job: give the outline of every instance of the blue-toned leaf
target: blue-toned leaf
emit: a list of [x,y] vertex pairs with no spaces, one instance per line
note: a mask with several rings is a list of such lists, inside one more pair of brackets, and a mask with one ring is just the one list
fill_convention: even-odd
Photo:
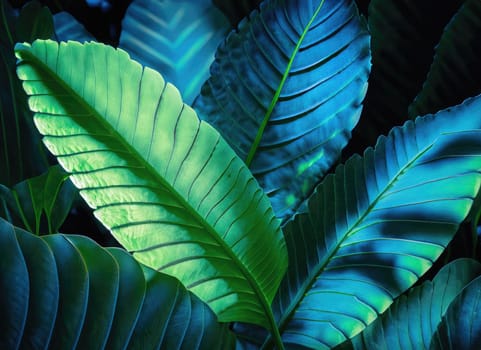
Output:
[[11,8],[8,1],[0,1],[0,84],[1,88],[0,95],[0,163],[2,167],[0,174],[0,183],[7,186],[11,186],[29,177],[38,175],[45,171],[48,165],[40,139],[32,123],[32,114],[28,108],[25,94],[15,74],[16,61],[13,48],[16,42],[25,40],[29,41],[38,38],[50,38],[52,34],[52,21],[50,13],[46,7],[41,7],[37,1],[28,2],[18,14]]
[[200,91],[201,86],[209,76],[209,68],[214,59],[215,50],[230,28],[229,24],[224,15],[207,0],[134,0],[129,7],[123,20],[119,46],[127,51],[132,57],[141,63],[154,69],[161,73],[165,79],[177,87],[180,91],[184,101],[188,104],[192,103]]
[[394,302],[385,313],[352,340],[352,345],[355,350],[384,349],[395,350],[418,349],[429,349],[432,336],[450,304],[466,285],[481,274],[481,263],[471,259],[458,259],[443,267],[432,281],[427,281],[411,290],[408,295],[403,295]]
[[481,90],[479,82],[481,78],[481,65],[479,60],[481,56],[481,45],[476,44],[481,34],[481,2],[474,0],[466,0],[446,27],[439,43],[436,48],[434,60],[422,89],[409,108],[409,116],[413,118],[419,115],[435,112],[446,107],[460,103],[466,98],[479,94]]
[[0,198],[4,199],[10,217],[2,216],[17,226],[21,226],[36,234],[47,234],[56,233],[65,220],[70,210],[77,191],[68,178],[68,175],[58,165],[50,167],[48,171],[40,176],[28,179],[16,185],[10,190],[6,188],[0,189]]
[[432,265],[450,241],[468,212],[481,184],[481,95],[453,108],[406,123],[403,127],[394,128],[387,137],[380,137],[375,149],[367,148],[363,157],[355,156],[339,167],[320,184],[308,202],[308,213],[298,215],[286,225],[284,230],[289,252],[289,268],[274,304],[284,342],[289,346],[301,346],[309,348],[326,349],[334,346],[357,334],[386,310],[395,298],[415,283]]
[[429,349],[434,350],[454,349],[459,350],[472,350],[481,348],[481,277],[478,277],[469,284],[465,288],[450,305],[442,319],[432,339]]
[[0,288],[2,295],[0,299],[0,348],[5,349],[15,349],[19,347],[27,318],[29,298],[29,283],[27,266],[19,245],[15,237],[13,227],[8,223],[0,218],[0,248],[2,251],[0,257]]
[[369,14],[368,18],[370,31],[372,36],[371,43],[373,68],[369,80],[369,87],[366,97],[365,106],[359,123],[353,132],[353,138],[349,147],[355,147],[360,150],[374,145],[378,136],[387,134],[393,126],[401,125],[408,117],[408,107],[420,90],[425,79],[433,58],[434,48],[439,41],[442,31],[464,0],[439,1],[435,0],[371,0],[368,9]]
[[260,11],[255,11],[239,24],[238,30],[231,33],[216,53],[216,59],[211,68],[211,77],[203,87],[195,106],[201,118],[210,122],[220,131],[237,153],[248,165],[270,198],[277,216],[284,219],[290,216],[298,206],[312,191],[315,185],[337,159],[359,117],[370,67],[369,38],[364,21],[359,17],[355,2],[348,0],[289,1],[273,0],[261,2]]
[[0,285],[2,293],[0,300],[0,349],[13,349],[121,349],[230,349],[234,347],[234,339],[227,326],[217,323],[215,315],[209,308],[180,284],[178,280],[143,267],[127,252],[116,248],[104,249],[87,237],[61,234],[39,237],[15,227],[0,218]]
[[55,31],[55,36],[57,41],[66,41],[71,40],[75,41],[84,42],[88,41],[95,40],[94,36],[88,32],[82,24],[74,17],[70,13],[66,12],[59,12],[53,16]]

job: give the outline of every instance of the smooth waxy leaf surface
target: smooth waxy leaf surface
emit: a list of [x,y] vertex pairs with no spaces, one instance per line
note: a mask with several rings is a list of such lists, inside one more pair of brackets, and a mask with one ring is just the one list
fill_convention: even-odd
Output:
[[[37,41],[32,44],[17,45],[16,51],[19,61],[17,72],[29,97],[29,105],[35,113],[35,124],[44,137],[44,143],[67,171],[72,173],[71,179],[89,205],[95,209],[95,215],[138,260],[153,268],[176,277],[215,311],[221,321],[241,320],[271,327],[270,305],[286,268],[287,260],[284,240],[268,200],[246,167],[216,131],[207,123],[199,121],[194,111],[182,102],[177,90],[149,67],[144,69],[124,52],[101,44],[58,43],[51,41]],[[74,56],[77,63],[74,70],[70,61]]]
[[[395,301],[383,315],[370,325],[359,335],[352,340],[352,348],[357,349],[390,349],[394,350],[415,349],[429,349],[432,337],[443,316],[451,303],[464,287],[481,274],[481,263],[471,259],[458,259],[442,268],[432,281],[427,281],[411,290],[408,295],[403,295]],[[350,348],[349,344],[346,344],[345,349]]]
[[451,304],[447,310],[432,339],[429,349],[434,350],[452,349],[463,350],[477,349],[481,347],[481,279],[479,276],[467,286],[456,298]]
[[122,23],[122,30],[118,47],[124,48],[135,59],[144,65],[153,68],[162,74],[164,79],[176,86],[180,91],[186,104],[192,103],[200,91],[201,86],[209,76],[209,68],[214,59],[215,50],[230,28],[227,18],[208,0],[134,0],[128,8]]
[[196,297],[187,291],[176,279],[141,266],[129,253],[117,248],[104,249],[87,237],[58,234],[39,238],[0,219],[0,286],[2,290],[1,306],[2,316],[0,323],[0,345],[2,349],[29,348],[73,349],[77,348],[100,349],[155,349],[162,348],[209,349],[224,349],[232,347],[232,336],[225,325],[218,324],[212,311]]
[[411,118],[429,113],[434,113],[439,110],[460,103],[466,98],[479,94],[481,90],[479,83],[481,76],[481,66],[478,61],[481,56],[481,46],[476,43],[481,34],[481,2],[474,0],[464,1],[464,3],[446,27],[435,51],[434,59],[422,89],[417,96],[415,100],[409,107],[409,114]]
[[32,122],[32,114],[28,107],[25,94],[15,74],[15,58],[13,50],[15,43],[19,41],[31,41],[37,38],[50,38],[53,32],[52,17],[48,9],[42,6],[36,1],[29,2],[23,7],[18,16],[7,1],[0,1],[0,84],[1,88],[0,97],[0,163],[2,167],[0,174],[0,184],[11,186],[29,177],[39,175],[47,169],[48,163],[39,137]]
[[76,195],[76,189],[68,179],[68,175],[58,165],[49,168],[48,172],[45,173],[40,176],[28,179],[16,185],[11,189],[4,187],[0,187],[0,198],[4,198],[8,215],[3,216],[17,226],[25,227],[27,230],[36,234],[47,234],[56,233],[65,220],[71,208]]
[[366,97],[365,106],[359,123],[353,132],[353,137],[351,145],[355,145],[359,151],[374,145],[379,135],[386,135],[392,127],[400,125],[408,118],[408,108],[410,104],[421,89],[433,59],[434,49],[438,43],[444,28],[451,18],[462,4],[464,0],[456,0],[440,2],[435,0],[373,0],[369,2],[368,15],[369,26],[371,35],[372,63],[372,70],[369,80],[369,87]]
[[289,217],[312,191],[315,185],[337,159],[359,117],[370,67],[369,38],[365,23],[359,16],[355,3],[349,0],[288,1],[274,0],[261,3],[259,11],[255,11],[232,32],[218,49],[215,60],[211,68],[211,77],[203,87],[195,105],[200,117],[210,122],[221,132],[237,153],[248,165],[271,200],[276,215],[283,220]]
[[298,215],[284,229],[289,255],[289,268],[274,305],[284,343],[319,349],[330,348],[359,333],[381,313],[386,310],[395,298],[411,286],[428,270],[443,251],[468,213],[481,184],[481,96],[467,101],[462,105],[406,123],[403,127],[394,128],[387,137],[380,138],[375,149],[367,149],[363,157],[355,156],[336,169],[335,174],[328,175],[309,200],[307,213]]

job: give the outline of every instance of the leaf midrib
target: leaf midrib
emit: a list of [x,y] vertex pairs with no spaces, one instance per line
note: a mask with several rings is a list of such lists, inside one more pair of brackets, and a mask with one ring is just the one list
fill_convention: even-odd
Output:
[[[378,193],[375,200],[367,207],[365,211],[345,233],[342,239],[338,241],[334,247],[324,255],[324,259],[321,260],[308,276],[290,304],[282,316],[279,323],[279,327],[281,334],[294,314],[298,306],[304,298],[304,297],[311,288],[315,280],[322,272],[332,259],[339,249],[342,242],[347,239],[370,213],[372,210],[382,198],[385,193],[397,182],[398,178],[402,176],[407,169],[427,152],[434,145],[435,140],[430,143],[422,150],[417,153],[415,157],[399,170],[389,183],[385,185],[384,189]],[[263,350],[270,343],[271,339],[267,338],[262,347]],[[366,158],[362,158],[363,162]]]
[[[143,158],[135,148],[126,142],[126,141],[113,126],[104,119],[96,109],[92,107],[74,90],[69,86],[54,72],[31,52],[22,48],[20,51],[34,62],[48,75],[52,77],[54,82],[58,84],[65,90],[70,93],[76,101],[94,116],[96,121],[101,124],[104,129],[111,133],[112,136],[117,139],[124,148],[145,166],[147,172],[151,174],[160,184],[166,188],[193,217],[201,225],[206,228],[209,233],[224,251],[229,258],[234,262],[236,267],[241,271],[245,278],[252,288],[265,312],[266,319],[270,322],[270,328],[276,325],[269,302],[250,272],[241,262],[237,256],[232,252],[230,248],[221,238],[216,231],[183,197],[180,193],[159,175],[157,171]],[[94,137],[90,132],[89,136]]]
[[283,88],[291,70],[294,60],[295,59],[303,41],[312,24],[316,18],[320,11],[325,1],[326,0],[322,0],[321,2],[304,29],[293,51],[283,75],[280,83],[273,97],[261,123],[258,130],[255,138],[247,156],[245,163],[249,168],[251,164],[259,146],[265,130],[272,114],[276,106]]

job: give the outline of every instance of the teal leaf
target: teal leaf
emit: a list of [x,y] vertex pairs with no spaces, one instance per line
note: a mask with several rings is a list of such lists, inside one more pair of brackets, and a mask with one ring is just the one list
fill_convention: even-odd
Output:
[[465,350],[477,349],[481,348],[481,277],[478,277],[468,285],[463,290],[450,305],[442,319],[432,339],[429,349],[434,350],[448,349]]
[[67,41],[69,40],[83,42],[95,40],[94,36],[88,32],[84,26],[74,17],[69,13],[64,11],[58,13],[53,16],[55,31],[55,36],[57,41]]
[[6,189],[0,190],[0,196],[5,200],[10,216],[16,218],[11,221],[16,225],[24,227],[29,231],[38,234],[49,234],[56,233],[64,222],[71,209],[76,193],[76,189],[68,179],[68,175],[57,165],[49,168],[48,172],[36,177],[28,179],[16,185],[10,190]]
[[134,0],[128,8],[122,23],[122,30],[119,43],[119,47],[127,51],[133,59],[160,72],[165,79],[177,87],[180,91],[184,101],[188,104],[192,103],[200,91],[201,86],[209,76],[209,68],[214,59],[215,50],[225,35],[230,29],[230,25],[224,15],[207,0]]
[[462,258],[455,260],[442,268],[432,281],[428,281],[410,290],[408,294],[400,296],[389,308],[385,313],[352,340],[354,349],[388,349],[392,350],[417,349],[429,349],[432,336],[446,311],[451,303],[464,287],[481,274],[481,264],[475,260]]
[[129,253],[117,248],[103,248],[87,237],[57,234],[39,238],[0,219],[0,285],[2,292],[0,307],[2,314],[0,322],[0,345],[1,349],[30,348],[70,349],[77,348],[100,349],[145,349],[168,348],[205,349],[227,349],[233,347],[233,338],[226,325],[219,324],[211,310],[196,297],[187,291],[176,279],[142,267]]
[[[44,137],[43,141],[65,169],[72,174],[70,179],[80,190],[80,194],[95,211],[95,215],[112,233],[116,239],[140,261],[148,266],[176,277],[215,311],[221,321],[246,321],[275,329],[270,307],[287,265],[285,242],[268,200],[246,167],[216,131],[208,124],[199,120],[193,110],[182,102],[178,91],[155,71],[142,67],[124,52],[98,43],[80,44],[75,42],[61,43],[38,40],[31,45],[19,44],[16,49],[19,60],[17,72],[29,97],[29,105],[35,113],[35,124]],[[76,57],[77,67],[72,70],[71,57]]]
[[237,27],[238,24],[243,18],[248,16],[254,9],[258,8],[262,0],[213,0],[213,4],[217,7],[224,13],[231,23],[232,27]]
[[374,145],[378,136],[387,134],[393,126],[401,125],[408,117],[408,107],[420,90],[433,59],[434,48],[439,41],[442,32],[445,26],[461,5],[463,0],[442,1],[428,0],[421,1],[415,0],[372,0],[369,4],[368,12],[369,25],[371,36],[372,62],[373,66],[369,81],[369,87],[366,97],[365,106],[358,126],[354,129],[352,143],[360,150]]
[[2,167],[0,174],[0,183],[6,186],[11,186],[29,177],[36,176],[47,170],[48,163],[38,134],[35,130],[32,120],[32,114],[28,108],[25,94],[15,74],[15,66],[14,45],[17,41],[32,40],[37,37],[50,38],[52,34],[50,24],[52,20],[47,8],[41,6],[35,1],[27,3],[18,14],[11,8],[8,1],[0,1],[0,84],[2,88],[0,95],[0,163]]
[[409,116],[413,118],[419,115],[435,112],[446,107],[460,103],[466,98],[479,94],[481,90],[479,83],[481,76],[481,66],[478,61],[481,56],[481,46],[476,43],[481,34],[481,2],[474,0],[467,0],[461,7],[446,27],[439,43],[436,48],[434,59],[422,89],[409,107]]
[[274,210],[279,218],[285,219],[292,215],[299,205],[312,191],[315,185],[335,162],[350,137],[350,131],[357,123],[366,87],[370,67],[369,38],[364,20],[359,15],[354,2],[348,0],[338,1],[331,0],[306,2],[302,1],[274,1],[263,1],[259,11],[255,11],[246,19],[240,23],[238,30],[231,33],[218,49],[211,71],[211,77],[202,88],[201,94],[194,104],[201,118],[211,123],[220,131],[236,152],[247,164],[271,200]]
[[340,166],[318,186],[308,202],[308,213],[298,215],[284,227],[289,256],[289,268],[273,306],[285,345],[321,349],[333,347],[360,332],[390,306],[394,299],[410,287],[428,270],[443,251],[468,213],[481,184],[481,96],[449,109],[408,122],[402,127],[395,127],[387,137],[380,137],[375,149],[368,148],[362,157],[356,155]]

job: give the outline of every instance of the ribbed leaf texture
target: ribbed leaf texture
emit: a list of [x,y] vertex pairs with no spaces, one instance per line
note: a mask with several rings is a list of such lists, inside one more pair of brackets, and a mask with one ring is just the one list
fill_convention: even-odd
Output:
[[241,158],[246,162],[270,198],[276,215],[283,220],[289,217],[313,189],[315,185],[337,159],[359,117],[370,67],[369,38],[364,21],[359,16],[355,3],[349,0],[297,1],[272,0],[262,2],[260,8],[239,24],[238,30],[231,33],[216,53],[216,59],[211,68],[211,77],[202,88],[201,94],[194,104],[199,116],[213,124],[223,135]]
[[479,94],[481,90],[479,83],[481,79],[481,66],[478,61],[481,56],[481,46],[476,44],[481,34],[481,2],[474,0],[468,0],[461,7],[446,27],[439,43],[436,48],[434,60],[422,89],[409,108],[409,114],[410,118],[429,113],[434,113],[439,110],[460,103],[466,98]]
[[0,174],[0,184],[12,186],[26,178],[39,175],[47,169],[48,165],[40,138],[32,122],[32,114],[28,108],[26,97],[15,74],[15,58],[13,54],[13,49],[16,42],[21,41],[31,41],[37,38],[49,39],[53,32],[52,16],[47,8],[42,6],[36,1],[28,2],[18,14],[12,9],[8,1],[0,1],[0,84],[1,88],[0,99],[0,163],[2,167]]
[[6,219],[17,226],[26,228],[27,230],[36,234],[46,234],[57,233],[69,213],[76,195],[76,189],[68,179],[68,175],[57,165],[49,168],[48,172],[36,177],[28,179],[17,184],[10,189],[0,185],[0,196],[5,202],[5,208],[8,214],[3,216]]
[[380,137],[375,149],[368,148],[362,157],[356,155],[339,167],[320,184],[308,202],[308,213],[297,215],[284,229],[289,255],[289,268],[273,306],[285,344],[326,350],[359,333],[381,313],[386,310],[395,298],[411,286],[428,270],[443,251],[468,213],[481,184],[481,96],[459,106],[406,123],[403,127],[394,128],[387,137]]
[[209,68],[214,59],[214,55],[216,48],[230,29],[229,23],[226,17],[208,0],[134,0],[128,8],[122,23],[122,30],[118,47],[124,48],[137,61],[160,72],[166,80],[170,82],[180,90],[184,100],[188,104],[192,103],[199,93],[202,85],[209,76]]
[[429,350],[435,350],[453,349],[460,350],[469,350],[481,348],[481,277],[478,277],[467,286],[450,305],[445,314],[434,335]]
[[369,14],[368,18],[371,35],[372,62],[373,67],[369,80],[369,87],[366,97],[365,106],[358,126],[354,129],[352,141],[349,147],[363,151],[366,147],[374,145],[379,135],[386,135],[393,126],[401,125],[408,117],[408,107],[420,90],[428,72],[433,59],[434,49],[438,43],[444,28],[454,14],[464,1],[456,0],[442,2],[434,0],[371,0],[368,9]]
[[229,19],[233,27],[237,27],[238,23],[245,17],[247,17],[252,11],[258,7],[262,0],[212,0],[213,4],[219,8]]
[[238,320],[272,327],[270,305],[287,265],[285,242],[268,200],[247,168],[215,130],[205,122],[200,122],[194,111],[182,102],[178,91],[170,84],[166,84],[160,74],[131,60],[125,52],[99,43],[80,44],[73,42],[59,44],[52,41],[35,41],[32,45],[20,44],[15,48],[19,61],[17,72],[28,94],[30,107],[35,113],[35,124],[44,137],[43,141],[65,169],[72,174],[71,179],[99,219],[125,248],[132,252],[138,260],[153,268],[176,277],[215,311],[221,321]]
[[102,248],[87,237],[57,234],[40,238],[15,227],[0,218],[0,286],[2,293],[0,308],[2,315],[0,322],[0,348],[5,349],[128,349],[224,349],[233,347],[233,338],[227,327],[218,323],[213,312],[195,296],[187,291],[176,279],[143,267],[128,253],[118,248]]
[[70,13],[66,12],[59,12],[53,16],[55,31],[55,36],[57,41],[66,41],[70,40],[82,42],[90,41],[95,40],[95,37],[87,31],[85,27],[74,17]]
[[462,258],[454,261],[441,269],[432,282],[428,280],[421,285],[410,290],[409,294],[400,296],[383,315],[370,325],[359,335],[352,340],[352,345],[347,344],[342,349],[377,349],[404,350],[411,349],[416,350],[429,349],[432,336],[446,311],[451,303],[464,287],[481,274],[481,264],[475,260]]

